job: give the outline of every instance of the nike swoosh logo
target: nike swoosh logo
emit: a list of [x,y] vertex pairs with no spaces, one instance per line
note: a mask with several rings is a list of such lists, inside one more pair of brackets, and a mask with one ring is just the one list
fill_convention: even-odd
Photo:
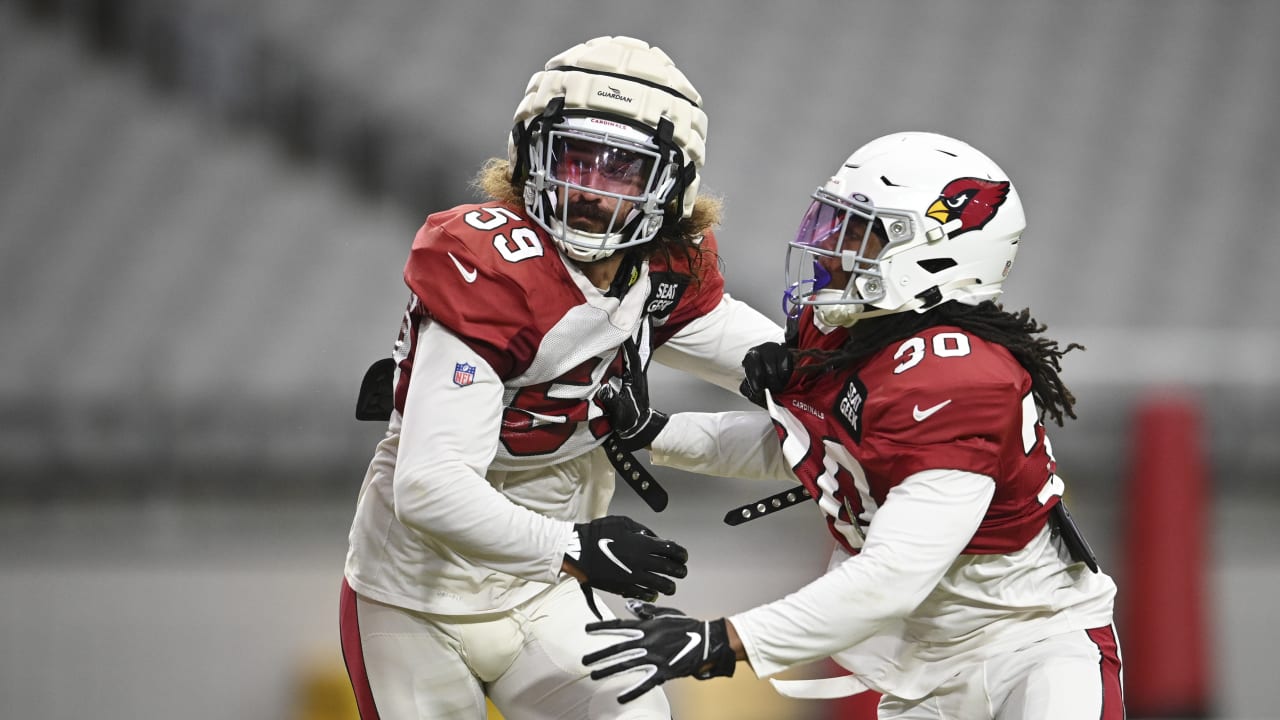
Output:
[[686,634],[689,638],[688,642],[667,664],[673,666],[685,655],[695,648],[701,641],[701,636],[697,633],[686,630]]
[[474,269],[468,269],[451,253],[447,253],[459,271],[463,278],[468,283],[473,283],[477,278],[478,272]]
[[913,407],[913,416],[916,422],[921,422],[952,402],[953,400],[949,399],[922,411],[917,405]]
[[613,554],[609,547],[613,543],[613,538],[606,538],[598,541],[598,546],[603,554],[611,561],[627,573],[631,575],[632,571],[628,567]]

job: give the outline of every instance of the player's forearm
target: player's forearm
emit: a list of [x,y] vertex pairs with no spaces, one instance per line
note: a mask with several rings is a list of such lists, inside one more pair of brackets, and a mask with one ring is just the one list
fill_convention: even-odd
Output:
[[720,413],[677,413],[671,416],[667,425],[650,446],[651,458],[655,464],[708,475],[754,479],[776,479],[795,480],[781,452],[781,447],[768,414],[762,411],[733,411]]
[[874,518],[861,553],[833,566],[827,573],[783,599],[744,612],[730,618],[757,675],[771,675],[792,666],[824,658],[867,640],[891,622],[908,615],[926,599],[965,547],[986,512],[995,484],[985,476],[955,471],[937,470],[917,474],[894,488]]
[[750,306],[725,294],[718,305],[709,313],[690,322],[665,343],[655,350],[654,359],[661,364],[687,372],[737,394],[739,385],[743,379],[742,358],[751,347],[767,341],[781,341],[784,332],[781,327]]
[[[394,489],[396,517],[406,526],[444,542],[452,551],[476,564],[534,581],[553,582],[560,572],[565,547],[572,532],[572,523],[552,519],[516,504],[492,487],[484,478],[461,466],[439,463],[423,474],[410,469],[398,469]],[[428,483],[420,480],[428,475],[432,478]]]
[[[496,453],[502,412],[503,383],[490,366],[453,335],[436,326],[424,325],[421,329],[422,347],[429,348],[414,359],[413,378],[406,393],[393,485],[395,512],[400,522],[415,531],[436,538],[469,561],[526,579],[552,582],[558,576],[565,546],[572,531],[572,523],[555,520],[514,503],[491,485],[485,475]],[[461,387],[452,381],[457,358],[467,358],[474,367],[472,381]]]
[[731,619],[726,618],[726,632],[730,648],[733,650],[736,659],[740,662],[745,660],[749,662],[749,658],[744,645]]

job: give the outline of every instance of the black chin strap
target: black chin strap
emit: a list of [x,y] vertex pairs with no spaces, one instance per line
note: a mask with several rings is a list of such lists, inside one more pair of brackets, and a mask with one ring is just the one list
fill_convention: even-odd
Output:
[[684,163],[684,155],[680,145],[674,141],[674,126],[668,118],[662,118],[659,122],[654,135],[654,141],[658,148],[660,156],[664,158],[671,157],[670,162],[676,166],[676,178],[675,197],[668,200],[665,210],[668,221],[677,221],[682,217],[685,193],[696,177],[696,168],[693,162]]

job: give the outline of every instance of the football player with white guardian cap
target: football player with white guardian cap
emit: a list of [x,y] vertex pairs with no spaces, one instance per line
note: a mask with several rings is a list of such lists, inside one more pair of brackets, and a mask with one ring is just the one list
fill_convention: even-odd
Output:
[[[997,304],[1026,223],[1018,194],[1002,168],[965,142],[933,133],[907,132],[880,137],[855,151],[817,192],[788,248],[784,303],[794,324],[784,344],[769,342],[748,352],[743,392],[766,412],[678,413],[651,439],[652,461],[687,471],[734,477],[792,479],[803,486],[790,496],[812,500],[837,544],[825,575],[779,600],[714,621],[697,620],[671,608],[636,602],[634,619],[593,622],[587,630],[616,643],[583,657],[597,679],[631,678],[622,700],[638,699],[671,677],[731,675],[740,660],[764,677],[830,656],[851,674],[823,680],[774,681],[779,691],[799,697],[832,697],[870,690],[880,693],[878,717],[989,720],[1121,720],[1124,716],[1119,647],[1112,621],[1115,585],[1102,569],[1062,502],[1064,488],[1043,421],[1074,417],[1074,399],[1059,375],[1061,357],[1076,346],[1061,348],[1025,310],[1013,314]],[[739,509],[768,515],[769,503]]]
[[[429,215],[414,241],[403,273],[410,295],[392,357],[374,364],[361,391],[356,416],[389,421],[366,473],[350,531],[340,608],[342,646],[362,719],[486,718],[486,697],[509,720],[642,718],[668,720],[671,710],[661,692],[624,706],[616,700],[627,681],[592,681],[580,657],[606,644],[584,632],[586,621],[610,614],[593,591],[653,600],[686,574],[687,551],[630,518],[607,514],[618,466],[662,428],[664,417],[654,413],[611,424],[602,403],[646,403],[621,383],[657,359],[734,392],[745,378],[741,361],[748,348],[783,336],[780,326],[726,293],[713,230],[721,215],[718,200],[699,192],[707,126],[699,93],[664,51],[632,37],[598,37],[559,53],[532,77],[515,114],[506,157],[487,162],[474,183],[488,198]],[[636,480],[633,466],[623,478],[656,510],[667,500],[656,485]]]
[[[702,98],[664,52],[628,38],[614,38],[609,42],[592,41],[571,49],[548,62],[545,70],[532,78],[517,112],[508,151],[513,177],[524,176],[523,202],[533,220],[548,232],[566,254],[578,261],[594,261],[652,240],[667,219],[692,217],[704,158],[707,117],[699,106]],[[596,227],[583,227],[571,221],[582,213],[575,205],[589,195],[602,195],[616,202]],[[599,172],[585,175],[587,167]]]

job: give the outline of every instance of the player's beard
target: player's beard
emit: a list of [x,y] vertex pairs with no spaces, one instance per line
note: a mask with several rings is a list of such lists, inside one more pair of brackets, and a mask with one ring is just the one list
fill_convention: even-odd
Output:
[[597,234],[603,234],[608,228],[614,214],[601,210],[598,206],[576,203],[569,208],[568,225],[574,229],[579,231]]
[[606,208],[598,201],[571,200],[568,206],[567,224],[576,231],[598,234],[603,234],[611,231],[616,232],[628,213],[628,207],[621,207],[615,216],[614,208]]

